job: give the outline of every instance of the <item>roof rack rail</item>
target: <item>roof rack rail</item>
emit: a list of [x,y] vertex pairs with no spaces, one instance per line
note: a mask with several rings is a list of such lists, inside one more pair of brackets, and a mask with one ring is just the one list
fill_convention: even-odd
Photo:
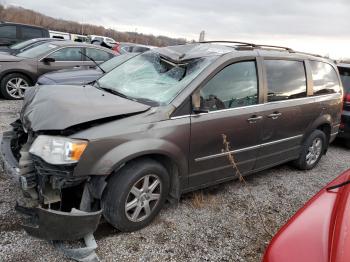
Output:
[[197,43],[223,43],[238,44],[248,46],[256,47],[258,45],[251,43],[236,41],[230,41],[220,40],[218,41],[200,41]]
[[292,53],[296,52],[294,50],[288,47],[278,46],[273,45],[255,44],[246,42],[236,41],[231,41],[219,40],[217,41],[201,41],[197,43],[225,43],[238,44],[241,46],[250,46],[254,48],[267,48],[278,49],[282,49]]
[[267,48],[278,49],[282,49],[287,51],[290,52],[294,53],[295,51],[292,49],[288,47],[279,46],[271,45],[257,44],[259,45],[255,45],[256,47],[261,48]]

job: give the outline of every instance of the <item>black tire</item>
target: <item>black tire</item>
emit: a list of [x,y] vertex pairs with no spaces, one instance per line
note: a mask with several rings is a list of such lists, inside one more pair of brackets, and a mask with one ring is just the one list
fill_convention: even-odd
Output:
[[26,83],[27,87],[31,86],[32,84],[30,79],[26,76],[20,73],[12,73],[5,76],[1,79],[0,86],[0,92],[2,96],[6,99],[12,100],[16,100],[23,99],[24,93],[24,91],[22,96],[20,92],[18,94],[14,94],[12,95],[7,89],[7,85],[10,81],[14,81],[16,79],[22,79],[23,82],[21,83]]
[[[315,167],[318,163],[323,155],[324,155],[326,148],[327,139],[325,133],[320,130],[314,130],[309,136],[304,143],[302,147],[302,150],[299,158],[293,162],[294,166],[301,170],[309,170]],[[307,157],[308,153],[310,153],[309,149],[313,144],[316,141],[322,141],[320,153],[316,159],[311,163],[307,161]]]
[[[129,232],[138,230],[148,225],[152,221],[162,208],[165,202],[169,192],[170,181],[168,172],[160,163],[151,159],[142,159],[127,164],[120,170],[112,175],[103,194],[102,201],[101,201],[104,217],[110,224],[119,230],[125,232]],[[144,185],[140,179],[142,179],[149,174],[150,176],[149,180],[158,178],[160,182],[160,186],[156,188],[160,196],[158,200],[143,200],[141,195],[139,200],[131,191],[133,187],[138,181]],[[144,201],[149,201],[151,209],[150,213],[147,217],[145,206],[142,210],[145,214],[146,217],[142,220],[138,221],[132,221],[132,215],[136,213],[136,209],[140,208],[144,205]],[[127,201],[133,198],[137,200],[137,206],[133,209],[127,212],[126,207]],[[129,203],[134,202],[130,200]]]

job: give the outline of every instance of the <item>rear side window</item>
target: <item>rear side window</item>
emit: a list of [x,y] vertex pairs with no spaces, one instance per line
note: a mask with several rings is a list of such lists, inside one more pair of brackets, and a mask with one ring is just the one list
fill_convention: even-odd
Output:
[[[90,57],[96,61],[106,61],[110,59],[111,57],[112,56],[108,53],[104,51],[98,49],[90,48],[86,48],[86,55]],[[87,59],[88,61],[88,58]]]
[[314,95],[319,95],[335,93],[340,92],[340,85],[337,73],[331,65],[326,63],[315,61],[310,61],[311,68],[312,70],[313,84],[314,86],[313,91]]
[[3,25],[5,26],[0,26],[0,38],[9,38],[14,39],[16,38],[16,34],[17,30],[16,26],[10,25]]
[[22,32],[22,38],[25,39],[41,38],[43,35],[43,34],[42,30],[35,28],[25,27],[23,27],[21,28]]
[[255,61],[247,61],[243,62],[240,62],[227,66],[214,76],[200,91],[201,97],[201,107],[207,108],[211,111],[233,108],[244,106],[253,105],[258,103],[258,86],[256,66]]
[[82,52],[81,48],[71,47],[67,47],[69,48],[64,48],[59,50],[55,52],[48,57],[53,58],[57,61],[80,61],[82,60],[82,56],[81,52]]
[[299,61],[281,60],[265,60],[266,73],[267,77],[268,91],[268,102],[278,101],[306,97],[307,92],[306,87],[306,76],[304,63]]

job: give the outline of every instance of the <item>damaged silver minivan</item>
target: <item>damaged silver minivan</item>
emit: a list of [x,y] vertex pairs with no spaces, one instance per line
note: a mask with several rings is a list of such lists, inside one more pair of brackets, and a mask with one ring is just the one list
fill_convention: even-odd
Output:
[[295,52],[287,48],[262,46],[246,43],[236,43],[224,45],[212,43],[196,43],[186,45],[154,49],[128,60],[90,85],[80,86],[37,86],[27,91],[20,119],[12,124],[14,130],[4,133],[1,143],[1,154],[7,171],[18,177],[24,194],[15,208],[29,218],[23,227],[29,234],[42,238],[54,240],[78,239],[96,230],[101,214],[108,222],[121,231],[135,231],[149,224],[158,213],[166,201],[178,200],[182,193],[234,179],[232,169],[227,159],[227,152],[222,152],[222,133],[228,138],[241,173],[248,174],[291,161],[300,169],[308,170],[314,167],[326,152],[329,144],[337,134],[340,122],[342,102],[342,91],[339,74],[334,64],[327,59]]

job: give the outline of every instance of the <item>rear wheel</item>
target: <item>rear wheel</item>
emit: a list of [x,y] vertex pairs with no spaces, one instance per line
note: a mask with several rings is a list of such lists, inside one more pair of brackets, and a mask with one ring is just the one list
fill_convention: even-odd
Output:
[[102,198],[102,206],[105,219],[111,224],[119,230],[128,232],[138,230],[148,225],[160,211],[163,206],[169,191],[169,175],[166,169],[158,162],[150,159],[144,159],[129,163],[111,177]]
[[22,74],[18,73],[13,73],[8,75],[7,75],[1,80],[0,85],[0,89],[2,96],[6,99],[14,100],[23,99],[25,91],[31,84],[31,83],[30,79]]
[[299,158],[298,159],[294,161],[294,165],[298,168],[302,170],[308,170],[313,168],[317,165],[325,151],[326,147],[326,141],[327,141],[325,133],[320,130],[314,130],[306,140],[303,145],[302,150],[302,151]]

